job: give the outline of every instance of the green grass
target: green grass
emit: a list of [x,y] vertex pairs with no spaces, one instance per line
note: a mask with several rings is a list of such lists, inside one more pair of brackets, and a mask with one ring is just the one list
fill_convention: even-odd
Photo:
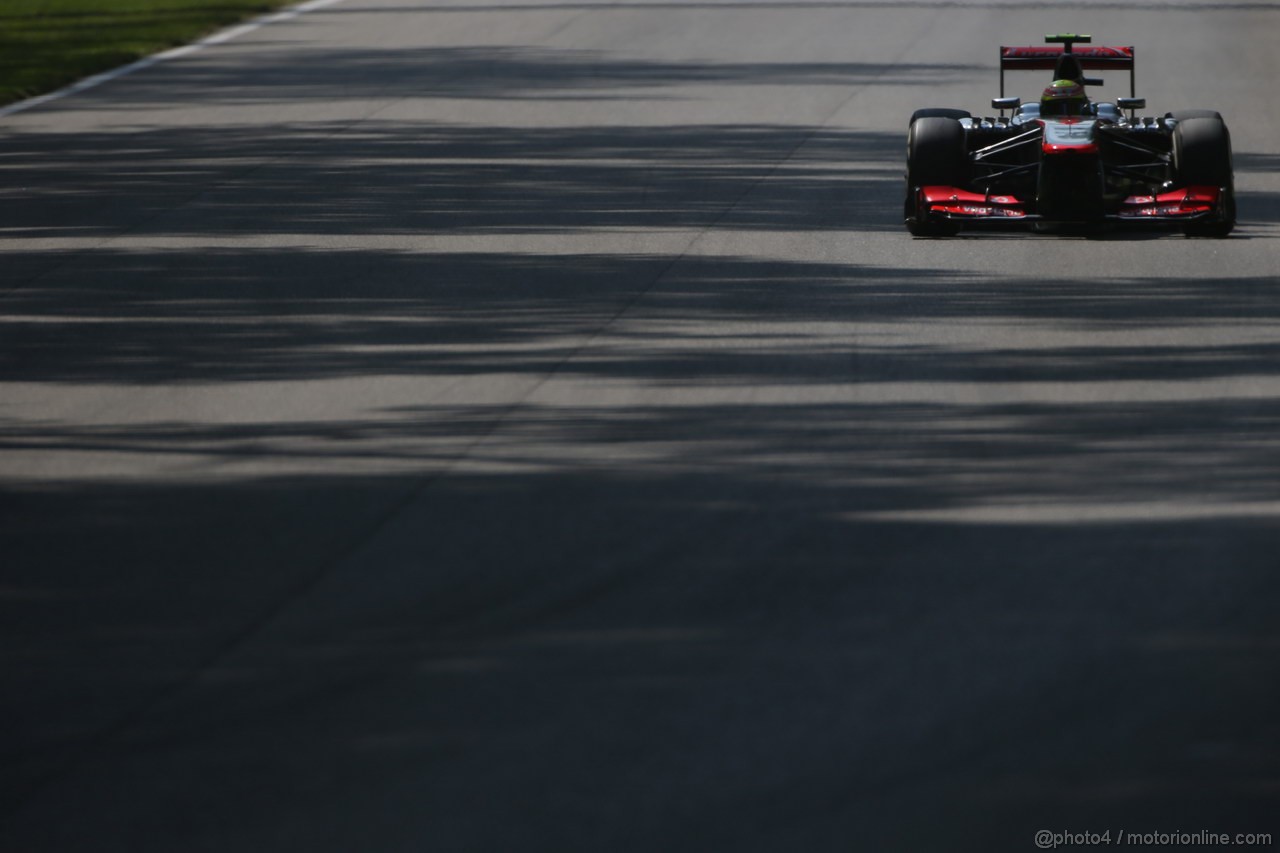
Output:
[[51,91],[84,77],[196,39],[222,27],[289,4],[296,0],[0,0],[0,105]]

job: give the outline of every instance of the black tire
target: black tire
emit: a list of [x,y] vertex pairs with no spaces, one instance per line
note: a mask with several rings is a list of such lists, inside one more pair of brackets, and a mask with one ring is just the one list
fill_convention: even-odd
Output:
[[949,108],[922,108],[915,111],[912,115],[909,122],[909,126],[913,124],[920,118],[947,118],[954,119],[971,118],[971,113],[965,110]]
[[967,179],[967,156],[965,132],[957,119],[943,116],[924,116],[911,123],[908,136],[907,177],[907,195],[904,207],[904,218],[908,229],[914,236],[950,236],[959,232],[959,224],[947,220],[931,221],[920,215],[916,204],[916,188],[928,185],[963,186]]
[[1185,186],[1197,185],[1218,187],[1224,191],[1221,206],[1221,214],[1218,218],[1191,223],[1184,229],[1188,237],[1226,237],[1235,226],[1235,209],[1232,154],[1229,130],[1220,118],[1205,115],[1181,118],[1172,135],[1173,163],[1178,182]]

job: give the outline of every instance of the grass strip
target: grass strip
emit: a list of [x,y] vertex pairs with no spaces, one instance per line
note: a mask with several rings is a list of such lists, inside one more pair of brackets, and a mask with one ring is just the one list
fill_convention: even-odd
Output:
[[0,105],[52,91],[90,75],[132,62],[152,53],[191,42],[218,29],[293,3],[297,0],[0,0]]

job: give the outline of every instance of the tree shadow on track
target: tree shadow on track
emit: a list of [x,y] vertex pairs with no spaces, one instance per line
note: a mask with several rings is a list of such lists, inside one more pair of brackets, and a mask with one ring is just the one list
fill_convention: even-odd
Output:
[[[676,267],[664,256],[308,251],[294,249],[187,252],[92,252],[89,272],[11,293],[6,299],[0,367],[11,382],[206,383],[395,376],[543,375],[550,370],[590,378],[644,382],[807,383],[839,381],[890,382],[905,376],[921,382],[1180,381],[1275,375],[1280,346],[1265,334],[1187,346],[1113,336],[1120,332],[1280,320],[1272,279],[1049,281],[1024,289],[1002,280],[945,271],[704,256],[683,258]],[[1050,323],[1064,329],[1057,345],[1040,339],[1018,349],[985,349],[976,340],[963,359],[949,358],[956,341],[902,343],[892,330],[909,324],[1002,323]],[[773,345],[764,330],[707,339],[705,324],[757,323],[764,317],[802,327],[823,322],[848,325],[850,340],[803,346],[783,333]],[[643,318],[611,329],[626,357],[606,347],[559,364],[639,292],[646,292]],[[1107,342],[1086,343],[1099,332]]]
[[280,233],[305,235],[562,233],[567,229],[697,228],[712,224],[766,176],[776,176],[776,185],[762,202],[740,206],[720,227],[770,230],[897,227],[896,221],[874,222],[902,191],[896,161],[902,141],[897,135],[849,130],[775,126],[714,126],[666,128],[549,128],[521,130],[364,122],[356,129],[326,126],[295,128],[278,137],[251,130],[194,131],[178,130],[85,134],[55,142],[36,133],[4,145],[11,204],[0,215],[0,227],[8,238],[91,238],[131,230],[138,234],[238,238]]
[[[282,422],[69,423],[5,419],[0,452],[61,458],[171,459],[185,475],[44,479],[3,488],[5,668],[7,800],[47,785],[11,825],[10,845],[68,849],[110,833],[158,850],[182,839],[231,848],[291,821],[291,838],[316,850],[351,847],[352,821],[380,846],[429,835],[444,846],[649,849],[665,837],[679,849],[775,849],[796,842],[831,850],[851,833],[936,847],[958,829],[978,833],[951,850],[1011,846],[1069,808],[1080,821],[1251,821],[1270,813],[1269,769],[1277,756],[1274,497],[1280,405],[1195,384],[1280,375],[1274,343],[1143,344],[1147,331],[1278,318],[1269,280],[1057,282],[1031,290],[946,272],[720,257],[575,257],[242,251],[175,260],[160,253],[95,253],[105,276],[9,294],[5,376],[11,383],[193,383],[544,375],[597,388],[595,404],[531,399],[521,406],[426,401],[352,417]],[[1044,324],[1077,332],[1010,351],[943,331],[971,323]],[[1110,403],[1062,392],[1063,386],[1141,381],[1157,398]],[[1066,385],[999,405],[965,388],[1041,386]],[[578,342],[647,287],[644,302],[583,352]],[[897,342],[897,328],[934,323],[942,336],[933,348]],[[618,835],[616,802],[650,813],[644,827]],[[795,333],[819,322],[849,328],[848,345]],[[657,405],[625,401],[649,387],[690,392]],[[99,767],[112,776],[113,808],[95,806]],[[210,801],[238,811],[235,826],[200,817]],[[74,302],[80,315],[26,324]],[[911,823],[922,802],[936,813],[934,824]],[[406,818],[406,790],[428,803]],[[237,793],[252,770],[255,796]]]
[[[93,804],[104,778],[91,766],[47,803],[78,808],[77,822],[53,822],[38,802],[9,839],[74,849],[83,833],[147,831],[137,849],[162,849],[178,838],[231,847],[293,821],[292,837],[318,850],[349,848],[356,814],[365,838],[388,843],[409,832],[448,845],[495,850],[518,836],[532,849],[645,848],[666,837],[678,849],[772,849],[796,839],[829,850],[853,833],[937,845],[960,828],[982,836],[946,849],[1007,847],[1068,808],[1083,821],[1257,821],[1271,812],[1270,770],[1277,756],[1272,498],[1280,408],[1265,402],[1154,406],[738,405],[593,410],[535,406],[478,456],[496,471],[438,477],[309,475],[184,486],[79,483],[7,490],[5,542],[10,564],[43,570],[6,578],[6,730],[26,736],[6,749],[10,793],[86,750],[113,775],[112,810]],[[379,422],[288,427],[43,430],[48,447],[274,455],[307,446],[317,465],[359,459],[361,441],[394,439],[410,447],[490,428],[503,412],[422,407]],[[619,836],[612,802],[644,807],[651,819]],[[382,546],[371,550],[349,531],[380,525]],[[429,450],[405,449],[400,465],[432,467]],[[238,809],[234,825],[213,819],[208,802]],[[165,697],[134,717],[130,704],[146,694]],[[406,788],[427,803],[406,816]],[[909,821],[923,802],[937,821]],[[1087,507],[1093,521],[1056,522]],[[235,794],[252,772],[254,797]],[[94,729],[117,720],[108,742]]]

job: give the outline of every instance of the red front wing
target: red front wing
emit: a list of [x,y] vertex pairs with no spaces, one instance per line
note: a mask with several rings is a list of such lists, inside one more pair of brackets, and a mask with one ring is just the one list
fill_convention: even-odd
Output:
[[[920,188],[917,210],[931,218],[958,221],[1012,222],[1038,220],[1038,216],[1027,212],[1035,206],[1029,201],[1006,195],[986,195],[952,187],[935,185]],[[1222,194],[1220,188],[1209,186],[1192,186],[1183,189],[1152,196],[1131,196],[1123,201],[1117,213],[1106,218],[1111,221],[1164,222],[1186,222],[1218,214]]]

